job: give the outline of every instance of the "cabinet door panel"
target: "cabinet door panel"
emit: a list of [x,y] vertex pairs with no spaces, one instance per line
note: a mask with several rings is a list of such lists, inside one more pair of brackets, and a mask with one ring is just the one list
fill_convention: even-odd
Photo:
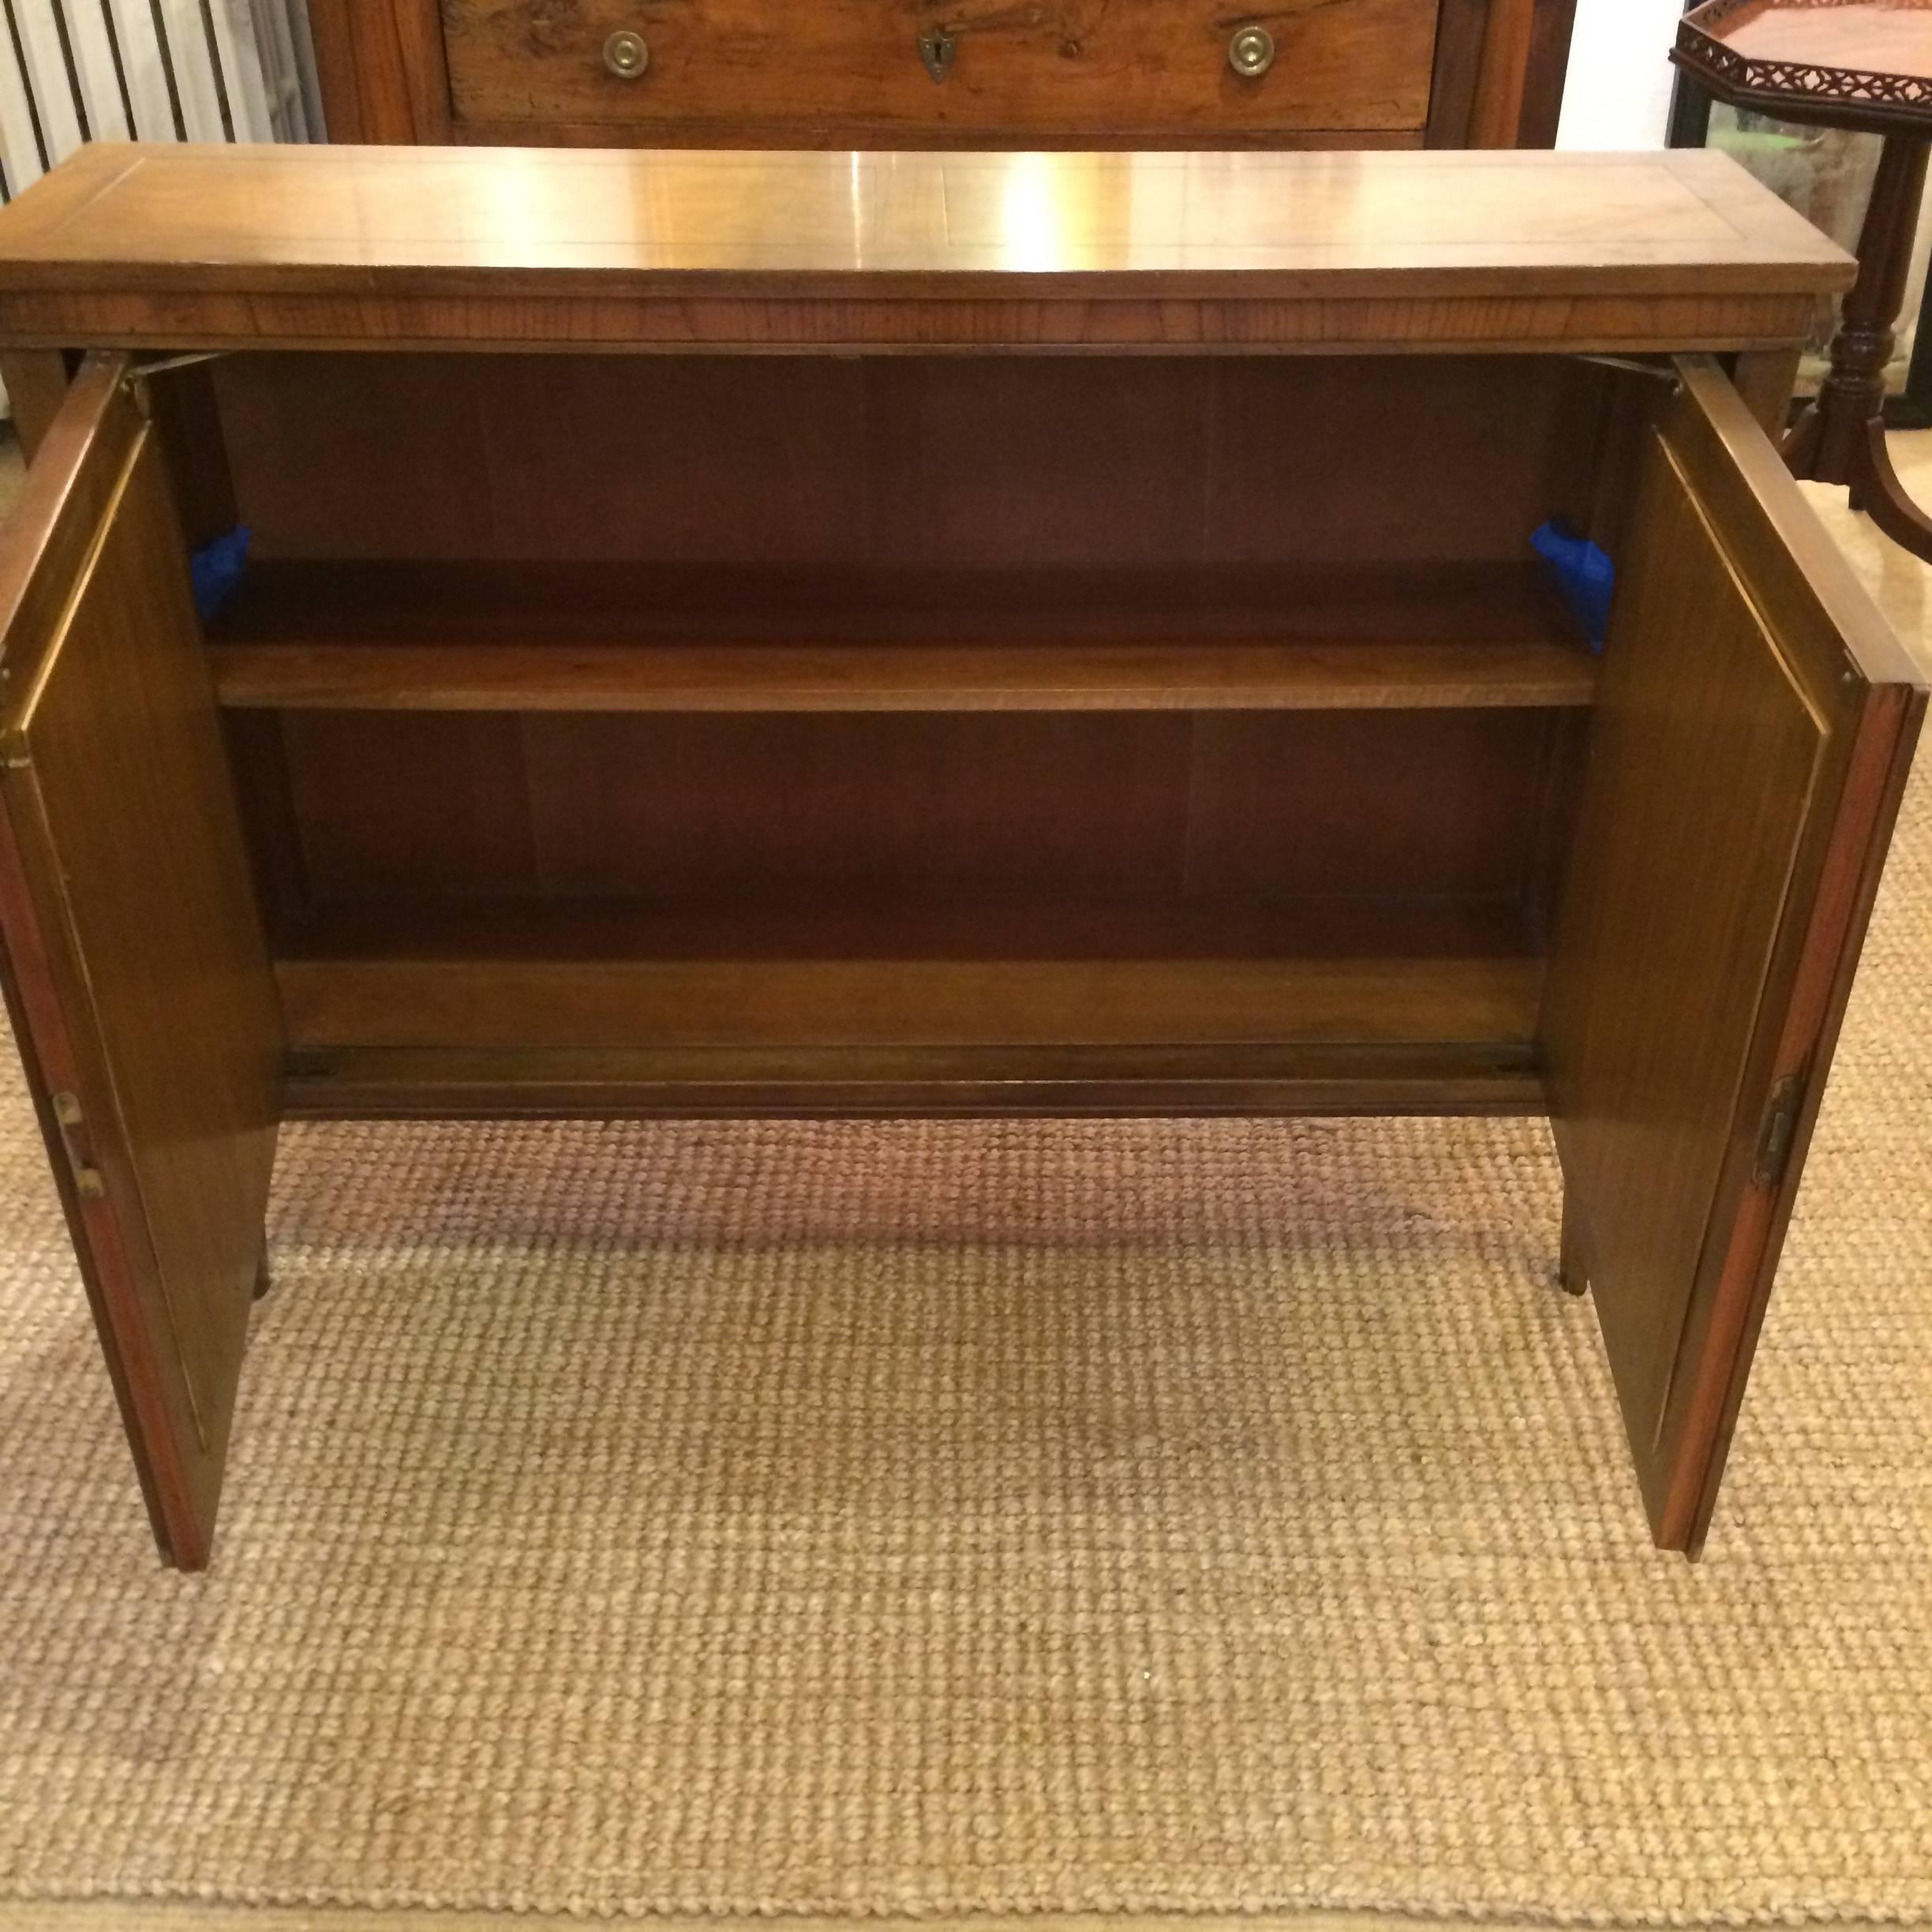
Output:
[[152,430],[128,393],[121,358],[94,358],[84,367],[48,432],[0,545],[0,914],[9,1000],[163,1554],[184,1567],[206,1562],[260,1249],[275,1126],[282,1032],[176,522]]
[[1568,1230],[1590,1283],[1653,1529],[1664,1546],[1693,1549],[1702,1538],[1923,701],[1908,659],[1815,522],[1742,402],[1714,365],[1697,359],[1642,429],[1612,622],[1545,996],[1541,1043],[1567,1194]]

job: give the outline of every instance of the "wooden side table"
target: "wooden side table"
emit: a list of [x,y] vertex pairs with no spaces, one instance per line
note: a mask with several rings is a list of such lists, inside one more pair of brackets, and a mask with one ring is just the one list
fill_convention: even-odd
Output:
[[1859,277],[1845,300],[1829,372],[1817,396],[1784,437],[1781,452],[1795,477],[1848,485],[1852,508],[1866,512],[1888,537],[1917,556],[1932,561],[1932,516],[1910,500],[1890,459],[1884,425],[1885,372],[1896,343],[1895,324],[1904,301],[1932,137],[1932,0],[1712,0],[1685,17],[1671,58],[1720,100],[1780,118],[1881,135],[1885,144],[1859,244]]

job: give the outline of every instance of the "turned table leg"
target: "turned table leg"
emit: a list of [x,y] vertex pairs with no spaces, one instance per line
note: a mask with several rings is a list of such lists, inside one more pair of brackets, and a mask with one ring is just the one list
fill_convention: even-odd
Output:
[[1928,144],[1922,137],[1887,136],[1859,241],[1858,279],[1844,302],[1841,325],[1833,345],[1831,366],[1818,395],[1784,440],[1783,453],[1794,477],[1848,486],[1852,508],[1868,513],[1884,534],[1916,555],[1932,561],[1932,519],[1911,503],[1890,461],[1884,431],[1885,371],[1896,342],[1895,324],[1903,302],[1927,170]]

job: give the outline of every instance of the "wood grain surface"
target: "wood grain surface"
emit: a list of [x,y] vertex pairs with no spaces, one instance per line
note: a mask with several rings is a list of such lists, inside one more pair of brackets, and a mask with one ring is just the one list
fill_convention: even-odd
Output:
[[1519,1046],[1531,1035],[1543,970],[1509,908],[1189,904],[862,900],[848,893],[834,900],[773,895],[694,908],[477,904],[405,912],[392,904],[320,913],[284,942],[276,969],[294,1047],[608,1049],[665,1047],[1181,1046],[1234,1043]]
[[[1736,393],[1709,365],[1687,364],[1685,388],[1649,424],[1634,480],[1627,574],[1608,647],[1539,1034],[1568,1193],[1566,1227],[1595,1299],[1654,1531],[1664,1547],[1694,1548],[1708,1516],[1869,904],[1869,887],[1924,698],[1904,649],[1856,589]],[[1788,1081],[1795,1110],[1773,1142],[1769,1117]]]
[[[1260,15],[1182,14],[1140,1],[1123,10],[1065,0],[1047,9],[941,10],[933,0],[816,8],[807,17],[766,15],[732,4],[616,13],[614,28],[643,32],[652,53],[644,73],[620,80],[602,61],[612,14],[556,13],[545,0],[466,0],[444,12],[436,0],[310,0],[309,21],[330,137],[336,142],[676,147],[1048,148],[1498,147],[1552,145],[1562,96],[1574,0],[1305,0]],[[1226,65],[1230,37],[1249,24],[1265,24],[1276,39],[1276,61],[1264,77],[1236,76]],[[918,51],[919,35],[934,28],[953,34],[955,59],[942,84],[931,84]],[[1426,121],[1416,107],[1417,73],[1425,73]],[[1096,114],[1103,88],[1118,96]]]
[[1788,0],[1760,0],[1709,24],[1693,23],[1746,58],[1870,73],[1932,77],[1932,6],[1922,0],[1833,0],[1830,5],[1791,5]]
[[185,570],[155,439],[122,386],[123,363],[98,358],[87,365],[51,426],[0,549],[0,929],[37,1076],[54,1097],[52,1152],[162,1549],[178,1566],[207,1561],[263,1234],[283,1040]]
[[[1656,1534],[1679,1548],[1702,1535],[1922,699],[1901,650],[1845,578],[1757,424],[1816,296],[1850,279],[1851,261],[1722,157],[204,150],[91,148],[0,215],[0,341],[63,351],[92,340],[267,350],[138,381],[96,360],[45,432],[26,521],[9,527],[6,873],[10,977],[45,1102],[79,1082],[113,1215],[79,1216],[167,1552],[204,1557],[277,1103],[314,1113],[1156,1110],[1519,1106],[1544,1073],[1570,1190],[1563,1264],[1594,1291]],[[1530,573],[1530,534],[1556,517],[1612,547],[1623,585],[1601,674]],[[185,604],[180,542],[234,519],[255,530],[256,567],[208,653]],[[1589,350],[1739,350],[1750,405],[1711,362],[1605,371]],[[1790,1155],[1760,1171],[1773,1097],[1791,1090]],[[383,84],[421,85],[422,14]],[[174,1352],[126,1339],[167,1317]]]
[[211,654],[222,703],[234,709],[545,712],[1348,710],[1586,706],[1596,668],[1552,591],[1532,571],[1509,568],[1349,581],[1270,573],[1266,587],[1208,573],[982,573],[906,583],[901,575],[736,571],[693,574],[619,567],[267,564],[253,571],[224,616]]
[[1799,298],[1846,286],[1852,260],[1723,156],[1702,152],[1608,156],[1498,154],[790,154],[114,146],[87,148],[0,215],[0,341],[459,341],[630,343],[725,342],[1193,343],[1600,340],[1738,347],[1791,339]]
[[[1268,73],[1249,79],[1229,66],[1230,19],[1204,0],[1051,0],[1024,9],[974,0],[944,9],[923,0],[821,0],[811,7],[776,10],[751,0],[706,0],[641,13],[633,0],[582,0],[564,16],[538,0],[450,0],[442,12],[454,113],[462,124],[595,125],[612,140],[648,140],[661,123],[683,138],[707,125],[717,142],[743,145],[746,130],[790,129],[793,145],[973,145],[1004,133],[1023,146],[1057,145],[1084,138],[1110,146],[1190,130],[1195,140],[1276,131],[1421,131],[1428,115],[1438,0],[1286,0],[1266,16],[1279,51]],[[613,76],[601,58],[607,36],[621,28],[643,32],[650,65],[634,80]],[[941,27],[956,43],[951,69],[936,84],[919,55],[919,32]]]
[[[533,571],[512,608],[545,601],[552,636],[638,619],[637,597],[715,637],[734,623],[779,640],[860,623],[963,627],[1036,624],[1066,639],[1157,638],[1163,623],[1230,637],[1243,623],[1283,635],[1311,591],[1332,617],[1427,623],[1439,639],[1470,625],[1519,621],[1528,533],[1552,515],[1588,513],[1606,372],[1565,358],[1383,358],[1336,354],[1226,361],[1194,357],[633,357],[248,354],[211,365],[238,518],[251,527],[265,597],[244,591],[234,621],[283,623],[262,607],[287,569],[313,568],[317,620],[343,620],[357,561],[371,569],[364,623],[400,641],[495,616],[500,570]],[[399,564],[436,566],[440,614],[429,618]]]

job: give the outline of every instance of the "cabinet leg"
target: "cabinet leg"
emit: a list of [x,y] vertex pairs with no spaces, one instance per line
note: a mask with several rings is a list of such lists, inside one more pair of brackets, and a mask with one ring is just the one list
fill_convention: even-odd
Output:
[[1574,1211],[1566,1196],[1561,1230],[1556,1279],[1559,1286],[1568,1294],[1578,1297],[1587,1292],[1588,1282],[1580,1251]]
[[253,1290],[254,1300],[259,1301],[265,1297],[274,1284],[268,1245],[265,1237],[259,1253]]
[[1780,442],[1786,437],[1792,399],[1796,391],[1801,353],[1795,350],[1741,352],[1733,359],[1733,383],[1773,444]]
[[1781,440],[1780,453],[1793,475],[1800,479],[1809,478],[1813,474],[1822,435],[1822,420],[1818,403],[1809,404]]
[[12,407],[13,426],[24,455],[31,460],[67,393],[69,375],[66,358],[59,350],[10,350],[0,354],[0,380],[4,382]]

